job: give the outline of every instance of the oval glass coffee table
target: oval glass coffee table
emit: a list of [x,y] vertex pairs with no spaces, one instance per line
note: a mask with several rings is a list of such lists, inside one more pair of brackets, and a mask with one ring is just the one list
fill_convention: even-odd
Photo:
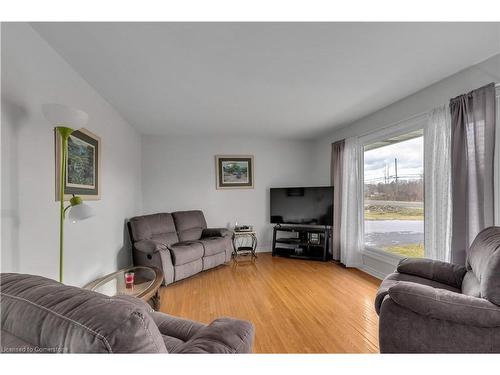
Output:
[[[125,268],[96,280],[84,286],[84,289],[95,291],[109,296],[128,295],[139,298],[151,303],[154,310],[159,310],[160,306],[160,295],[159,290],[163,280],[163,272],[159,269],[154,267],[134,266]],[[134,272],[134,281],[132,288],[127,288],[125,281],[125,273]]]

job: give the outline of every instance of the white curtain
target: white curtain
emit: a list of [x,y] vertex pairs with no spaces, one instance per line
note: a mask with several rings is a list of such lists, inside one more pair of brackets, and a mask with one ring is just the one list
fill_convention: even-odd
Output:
[[451,241],[452,211],[451,188],[451,119],[449,106],[445,105],[430,111],[424,135],[424,159],[425,209],[425,256],[429,258],[449,262],[451,258]]
[[361,254],[362,244],[361,232],[362,224],[362,211],[360,195],[362,191],[360,177],[360,147],[357,137],[352,137],[345,140],[344,150],[342,192],[340,238],[341,262],[348,267],[362,267],[362,258]]

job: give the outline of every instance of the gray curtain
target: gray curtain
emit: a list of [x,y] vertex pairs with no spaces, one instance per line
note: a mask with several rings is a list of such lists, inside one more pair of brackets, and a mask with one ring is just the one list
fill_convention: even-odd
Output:
[[340,235],[341,213],[342,189],[344,147],[345,141],[341,140],[332,144],[331,155],[331,184],[334,188],[333,207],[333,217],[332,238],[330,245],[332,256],[334,260],[340,260]]
[[469,246],[479,232],[483,229],[494,224],[494,151],[495,129],[495,88],[493,83],[450,100],[451,122],[451,135],[452,159],[451,163],[452,199],[452,225],[451,258],[452,263],[464,264]]

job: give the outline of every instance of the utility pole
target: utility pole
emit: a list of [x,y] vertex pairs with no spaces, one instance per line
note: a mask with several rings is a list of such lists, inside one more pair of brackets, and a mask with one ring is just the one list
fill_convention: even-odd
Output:
[[397,200],[398,196],[398,173],[397,162],[397,158],[394,159],[395,169],[395,180],[396,188],[395,186],[396,195],[395,200]]
[[397,185],[398,179],[398,173],[397,158],[394,159],[395,167],[395,179]]

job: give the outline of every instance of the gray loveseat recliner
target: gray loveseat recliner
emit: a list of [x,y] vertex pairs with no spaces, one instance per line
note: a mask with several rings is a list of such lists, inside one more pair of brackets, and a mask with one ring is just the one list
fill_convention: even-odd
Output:
[[128,226],[133,246],[133,260],[135,265],[152,266],[162,269],[164,274],[164,285],[169,284],[230,261],[233,250],[231,231],[224,228],[208,228],[202,211],[193,210],[191,211],[179,211],[171,213],[161,213],[135,217],[129,220]]
[[407,258],[400,262],[396,272],[386,277],[380,287],[375,300],[375,307],[379,317],[379,332],[380,352],[388,353],[500,353],[500,227],[489,227],[477,235],[468,252],[466,266],[457,265],[428,259]]
[[254,327],[250,322],[228,318],[220,318],[207,325],[153,311],[146,302],[129,296],[109,297],[99,293],[65,285],[43,277],[30,275],[6,273],[0,275],[1,319],[1,352],[8,353],[197,353],[251,353],[254,334]]

